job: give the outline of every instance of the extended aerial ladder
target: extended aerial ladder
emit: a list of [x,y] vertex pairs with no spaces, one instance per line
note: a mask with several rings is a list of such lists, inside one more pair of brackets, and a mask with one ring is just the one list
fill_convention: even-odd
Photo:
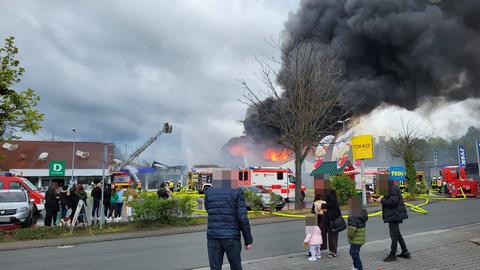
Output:
[[[136,184],[140,181],[137,178],[135,170],[131,168],[130,164],[154,142],[163,134],[167,134],[172,133],[172,127],[167,121],[161,130],[157,132],[154,136],[150,137],[148,140],[129,156],[126,160],[115,163],[110,167],[110,171],[112,175],[117,172],[119,172],[127,168],[131,177],[132,176]],[[113,181],[113,176],[112,179]]]

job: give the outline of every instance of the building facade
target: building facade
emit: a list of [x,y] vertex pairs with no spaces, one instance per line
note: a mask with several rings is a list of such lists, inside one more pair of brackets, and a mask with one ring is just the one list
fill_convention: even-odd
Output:
[[[103,173],[104,143],[100,142],[75,142],[75,149],[72,141],[24,141],[20,140],[16,141],[3,142],[0,146],[0,170],[4,172],[10,172],[28,179],[39,188],[44,188],[49,186],[52,182],[56,182],[61,186],[69,184],[72,177],[72,162],[73,160],[73,178],[75,183],[82,184],[89,184],[93,182],[99,182],[102,178]],[[106,167],[107,171],[113,162],[115,146],[111,144],[106,144],[108,152]],[[59,167],[63,167],[61,171]]]

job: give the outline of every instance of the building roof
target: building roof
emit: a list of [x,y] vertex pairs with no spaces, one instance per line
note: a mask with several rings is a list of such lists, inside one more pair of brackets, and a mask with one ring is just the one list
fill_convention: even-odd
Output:
[[349,161],[346,162],[342,167],[338,168],[337,167],[337,162],[335,161],[325,161],[317,168],[312,171],[310,175],[312,176],[319,175],[334,175],[332,176],[343,174],[344,171],[346,167],[353,169],[353,167]]
[[[65,161],[65,168],[72,168],[72,158],[73,142],[57,141],[9,141],[7,145],[0,143],[0,156],[2,157],[0,161],[0,169],[6,171],[13,169],[49,169],[49,165],[50,161]],[[75,157],[75,169],[101,169],[103,164],[104,143],[100,142],[76,142],[75,145],[76,152]],[[114,144],[107,144],[108,150],[107,167],[113,163],[114,149]]]

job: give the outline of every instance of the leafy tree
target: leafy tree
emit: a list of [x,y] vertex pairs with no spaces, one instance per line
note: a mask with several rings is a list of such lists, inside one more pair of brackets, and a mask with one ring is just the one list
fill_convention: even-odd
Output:
[[356,195],[355,185],[355,181],[350,178],[351,177],[346,176],[342,175],[344,176],[336,176],[332,177],[331,184],[334,190],[335,190],[338,197],[338,200],[341,205],[345,205],[348,204],[348,199]]
[[25,70],[20,64],[19,60],[16,58],[18,51],[14,44],[14,37],[5,38],[5,44],[0,50],[0,141],[17,138],[16,132],[25,132],[36,133],[41,127],[40,123],[43,119],[43,114],[36,109],[40,98],[31,88],[21,91],[17,91],[13,89],[14,85],[20,82]]

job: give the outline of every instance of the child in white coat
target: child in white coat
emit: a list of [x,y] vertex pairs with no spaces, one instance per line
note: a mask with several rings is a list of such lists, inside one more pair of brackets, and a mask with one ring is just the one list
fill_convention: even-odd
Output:
[[321,258],[321,254],[320,247],[323,242],[321,231],[317,223],[317,215],[308,215],[306,218],[306,224],[305,228],[306,232],[306,236],[304,240],[304,246],[310,248],[310,252],[311,256],[308,261],[316,261],[316,260]]

